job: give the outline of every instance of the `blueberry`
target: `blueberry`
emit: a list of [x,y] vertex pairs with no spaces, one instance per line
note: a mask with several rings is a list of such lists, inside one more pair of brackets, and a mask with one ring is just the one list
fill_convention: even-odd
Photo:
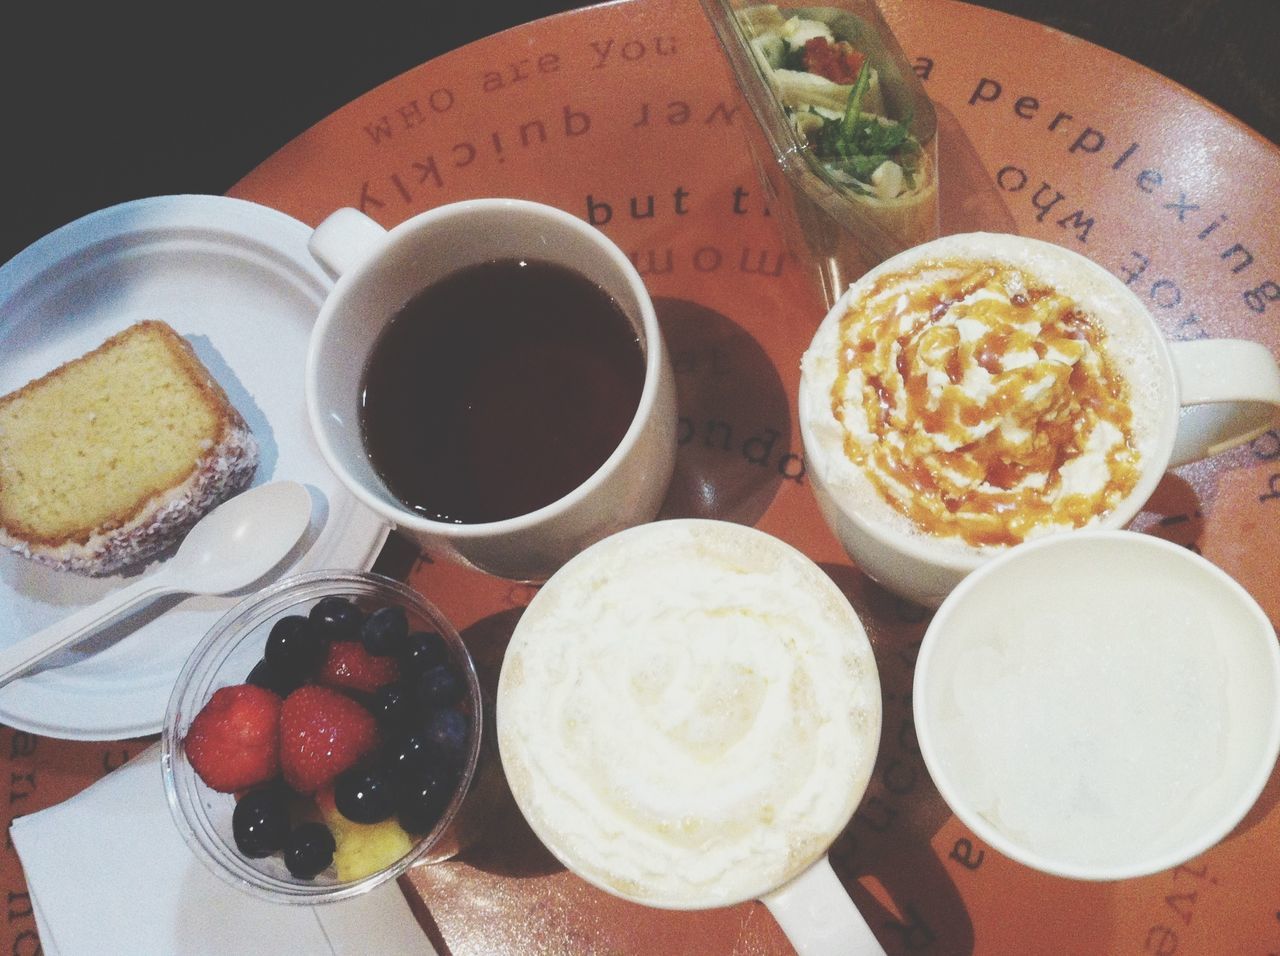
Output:
[[411,775],[397,786],[395,796],[395,811],[401,826],[409,832],[420,834],[428,833],[436,824],[451,800],[457,785],[457,775],[442,768],[429,768]]
[[262,659],[255,666],[246,679],[247,683],[270,690],[283,698],[287,696],[300,685],[300,680],[293,677],[287,677],[278,673],[269,661]]
[[461,763],[466,755],[469,738],[469,728],[470,722],[464,714],[456,710],[442,710],[432,715],[428,720],[425,728],[424,735],[432,754],[439,759],[448,763]]
[[415,685],[418,699],[425,709],[447,708],[461,700],[464,694],[464,686],[461,678],[452,667],[442,664],[428,669],[417,678]]
[[437,633],[418,631],[410,634],[403,644],[398,655],[401,666],[401,673],[407,676],[411,676],[422,673],[435,665],[447,662],[450,658],[449,648],[444,639]]
[[337,809],[346,818],[356,823],[371,824],[380,822],[390,817],[394,809],[394,798],[391,777],[388,771],[379,767],[367,768],[353,768],[339,775],[334,783],[334,798]]
[[279,786],[269,786],[250,791],[235,806],[232,819],[234,841],[240,850],[246,857],[259,858],[270,855],[283,847],[289,835],[288,795],[286,790]]
[[264,651],[264,659],[280,679],[301,683],[319,666],[326,652],[326,645],[311,627],[307,618],[296,615],[280,618],[273,626],[268,637]]
[[405,726],[414,714],[414,702],[415,696],[411,688],[403,683],[394,683],[382,687],[373,692],[368,707],[382,727],[386,729],[393,729]]
[[387,765],[398,779],[406,780],[416,773],[434,766],[436,761],[433,747],[425,731],[416,731],[407,733],[397,738],[386,751]]
[[360,634],[360,639],[368,652],[375,656],[390,656],[404,643],[409,633],[406,611],[401,606],[387,606],[375,610],[363,623]]
[[291,832],[286,845],[284,857],[286,866],[292,875],[301,879],[312,879],[331,864],[336,847],[334,839],[327,827],[318,822],[307,822],[300,825]]
[[326,640],[336,641],[353,640],[358,639],[363,620],[363,614],[355,604],[345,597],[334,595],[323,597],[309,612],[309,618],[317,634]]

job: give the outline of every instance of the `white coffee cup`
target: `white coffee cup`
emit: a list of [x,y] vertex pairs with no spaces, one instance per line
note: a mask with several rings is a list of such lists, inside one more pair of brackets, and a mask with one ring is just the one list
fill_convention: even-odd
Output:
[[876,665],[865,631],[844,595],[818,566],[786,543],[747,526],[701,519],[672,519],[622,531],[575,556],[544,585],[521,617],[505,654],[496,705],[498,745],[512,794],[536,835],[569,869],[606,892],[646,905],[687,911],[762,899],[801,954],[883,953],[825,855],[859,804],[872,772],[879,743],[882,707]]
[[[826,521],[858,568],[890,590],[925,606],[934,607],[971,571],[1006,548],[999,545],[976,547],[920,531],[890,505],[844,450],[845,431],[832,410],[831,390],[835,381],[840,323],[853,302],[861,301],[882,277],[947,261],[991,261],[1019,268],[1076,300],[1108,333],[1108,355],[1116,358],[1138,385],[1144,411],[1135,413],[1144,447],[1136,486],[1112,508],[1089,523],[1091,527],[1118,528],[1128,523],[1148,500],[1168,468],[1204,458],[1253,439],[1274,425],[1280,405],[1280,367],[1264,345],[1243,339],[1167,342],[1145,306],[1122,281],[1086,257],[1050,243],[1018,236],[978,233],[949,236],[918,246],[884,262],[853,284],[822,321],[803,360],[799,399],[799,419],[808,476]],[[1124,354],[1110,348],[1116,338],[1123,339]]]
[[913,698],[916,732],[925,763],[943,799],[980,840],[1006,856],[1049,874],[1085,880],[1114,880],[1159,872],[1189,861],[1227,836],[1244,818],[1270,779],[1280,751],[1280,647],[1267,615],[1238,583],[1200,555],[1153,536],[1120,530],[1085,530],[1019,545],[970,574],[943,602],[925,634],[916,663]]
[[[661,505],[674,468],[677,418],[674,377],[651,299],[631,262],[605,235],[562,210],[528,201],[496,198],[471,200],[438,207],[408,219],[388,231],[355,209],[339,209],[317,227],[308,245],[314,257],[338,279],[321,310],[312,335],[306,369],[306,399],[310,422],[325,460],[353,495],[429,552],[512,580],[541,581],[579,550],[617,530],[653,519]],[[429,519],[407,508],[386,486],[368,459],[360,426],[360,386],[366,362],[387,322],[418,292],[456,271],[485,261],[532,258],[573,269],[612,296],[634,326],[644,357],[644,380],[637,411],[618,446],[595,473],[567,495],[535,511],[503,520],[462,525]],[[519,409],[512,409],[512,428],[519,427]]]

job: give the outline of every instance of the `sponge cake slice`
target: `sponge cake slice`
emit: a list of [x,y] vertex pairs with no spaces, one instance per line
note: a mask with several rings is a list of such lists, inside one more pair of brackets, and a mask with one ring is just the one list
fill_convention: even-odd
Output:
[[259,449],[247,425],[186,341],[164,322],[143,321],[119,333],[89,353],[0,398],[0,542],[27,557],[55,567],[96,575],[109,574],[149,559],[176,542],[204,513],[249,485],[256,469]]

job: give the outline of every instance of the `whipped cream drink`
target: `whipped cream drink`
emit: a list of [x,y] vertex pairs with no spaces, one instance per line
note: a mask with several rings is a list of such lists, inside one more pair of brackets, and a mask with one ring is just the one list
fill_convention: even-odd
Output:
[[725,905],[760,896],[791,879],[819,859],[850,819],[868,782],[878,747],[882,709],[876,667],[864,630],[843,594],[817,566],[790,546],[754,529],[722,522],[677,519],[634,528],[602,541],[574,558],[543,587],[520,620],[504,661],[497,699],[498,737],[503,764],[517,802],[539,838],[575,873],[617,895],[657,907],[692,908]]
[[858,281],[823,324],[802,361],[802,415],[811,467],[840,506],[948,549],[979,553],[1051,532],[1093,525],[1135,494],[1166,426],[1162,419],[1171,400],[1151,319],[1121,283],[1071,252],[1020,237],[977,234],[947,237],[896,258]]

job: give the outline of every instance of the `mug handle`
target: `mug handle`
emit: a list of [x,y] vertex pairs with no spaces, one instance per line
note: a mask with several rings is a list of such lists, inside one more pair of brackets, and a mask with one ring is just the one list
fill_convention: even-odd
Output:
[[308,241],[308,249],[315,260],[335,279],[350,271],[370,256],[386,237],[388,231],[372,219],[354,208],[346,207],[333,212],[315,228]]
[[885,956],[885,952],[831,867],[828,857],[824,855],[820,860],[786,884],[761,898],[800,956]]
[[1267,347],[1254,341],[1233,339],[1209,339],[1169,343],[1179,387],[1182,409],[1169,468],[1206,458],[1252,440],[1276,426],[1280,404],[1280,367]]

